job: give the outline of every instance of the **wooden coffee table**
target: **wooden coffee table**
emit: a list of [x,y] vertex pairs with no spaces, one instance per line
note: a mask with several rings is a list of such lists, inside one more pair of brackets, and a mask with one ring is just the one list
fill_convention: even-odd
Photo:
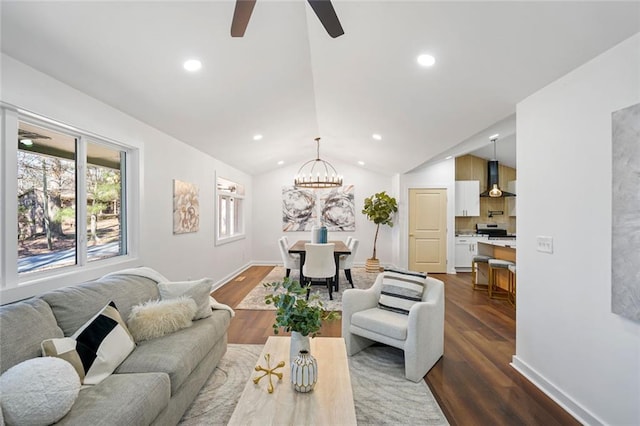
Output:
[[329,338],[317,337],[311,339],[311,354],[316,358],[318,365],[318,380],[314,390],[308,393],[300,393],[294,390],[290,381],[290,365],[289,361],[290,337],[269,337],[259,358],[256,363],[262,366],[267,366],[264,357],[268,352],[271,356],[271,367],[275,366],[280,361],[285,360],[285,366],[277,370],[284,373],[281,382],[273,375],[274,391],[271,395],[267,392],[268,378],[262,378],[257,385],[253,383],[253,378],[263,374],[253,371],[247,383],[228,425],[356,425],[356,417],[345,345],[343,338]]

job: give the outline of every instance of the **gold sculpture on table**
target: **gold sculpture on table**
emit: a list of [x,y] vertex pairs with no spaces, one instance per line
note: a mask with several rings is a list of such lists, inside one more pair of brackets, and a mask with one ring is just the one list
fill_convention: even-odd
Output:
[[273,375],[277,376],[279,380],[282,380],[283,374],[282,372],[275,372],[276,369],[284,367],[285,363],[284,361],[280,361],[274,368],[270,367],[270,354],[266,354],[265,356],[266,364],[267,362],[266,368],[259,365],[255,366],[255,371],[261,371],[265,373],[261,376],[257,377],[253,379],[254,384],[258,384],[258,383],[263,377],[268,376],[269,380],[268,393],[273,393],[274,389],[271,376]]

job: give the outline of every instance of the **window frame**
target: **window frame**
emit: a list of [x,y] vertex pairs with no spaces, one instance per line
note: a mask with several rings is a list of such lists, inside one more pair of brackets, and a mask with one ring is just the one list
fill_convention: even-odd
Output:
[[[0,258],[0,304],[8,303],[38,294],[45,291],[96,278],[103,274],[128,267],[137,266],[139,251],[140,169],[140,149],[135,146],[110,139],[0,102],[1,135],[2,143],[0,160],[3,172],[0,178],[1,189],[4,202],[0,212],[4,219],[0,225],[0,241],[2,245],[2,254]],[[18,215],[17,188],[17,177],[18,129],[20,121],[77,137],[76,155],[76,264],[47,270],[30,272],[23,274],[18,273],[18,248],[16,219]],[[87,168],[86,149],[88,143],[97,143],[125,153],[122,179],[124,191],[124,197],[122,201],[125,206],[121,221],[126,232],[123,243],[128,253],[108,258],[90,261],[87,257],[86,216],[87,212],[86,199],[86,172]]]
[[[246,238],[245,201],[244,186],[228,179],[217,176],[215,178],[215,235],[215,245],[218,246],[226,244]],[[221,201],[223,198],[234,199],[234,205],[236,209],[240,206],[240,210],[239,215],[230,215],[229,203],[227,201],[226,222],[227,229],[231,229],[231,223],[235,222],[235,218],[238,217],[240,230],[231,235],[222,237],[220,234],[221,220]],[[231,184],[243,189],[238,192],[228,191],[220,189],[220,185],[224,183]],[[235,224],[233,227],[236,228]]]

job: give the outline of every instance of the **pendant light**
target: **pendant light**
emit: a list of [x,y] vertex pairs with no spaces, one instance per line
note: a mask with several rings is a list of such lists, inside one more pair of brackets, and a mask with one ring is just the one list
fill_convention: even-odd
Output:
[[[496,198],[500,197],[504,194],[503,193],[499,188],[497,183],[493,183],[493,185],[488,194],[490,196],[488,197]],[[493,144],[494,152],[493,161],[497,161],[496,152],[496,143],[498,138],[497,134],[490,137],[490,140]]]
[[327,161],[320,159],[319,150],[320,136],[315,139],[317,146],[317,154],[316,158],[308,161],[302,165],[294,179],[294,183],[295,187],[308,188],[324,188],[341,187],[343,183],[343,177],[339,175],[334,167]]

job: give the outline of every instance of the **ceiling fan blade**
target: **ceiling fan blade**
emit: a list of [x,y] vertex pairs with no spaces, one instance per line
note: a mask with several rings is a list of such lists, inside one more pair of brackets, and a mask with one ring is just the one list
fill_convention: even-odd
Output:
[[254,7],[257,0],[236,0],[236,2],[231,28],[231,37],[243,37],[245,32]]
[[322,24],[328,33],[333,38],[339,37],[345,33],[340,23],[330,0],[307,0]]

